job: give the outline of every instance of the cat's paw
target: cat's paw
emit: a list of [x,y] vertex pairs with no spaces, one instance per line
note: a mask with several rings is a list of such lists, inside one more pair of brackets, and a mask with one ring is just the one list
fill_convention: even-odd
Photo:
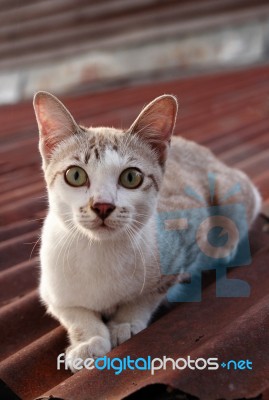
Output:
[[111,321],[108,323],[108,327],[110,332],[112,348],[117,346],[129,339],[134,335],[146,328],[147,324],[140,320],[135,321],[131,323],[127,322],[118,323],[118,322]]
[[78,359],[82,359],[83,361],[88,358],[95,358],[102,357],[106,354],[111,350],[111,344],[109,340],[104,338],[100,336],[95,336],[85,342],[82,342],[78,344],[69,346],[66,350],[66,363],[68,367],[73,373],[78,372],[81,368],[82,362],[78,363]]

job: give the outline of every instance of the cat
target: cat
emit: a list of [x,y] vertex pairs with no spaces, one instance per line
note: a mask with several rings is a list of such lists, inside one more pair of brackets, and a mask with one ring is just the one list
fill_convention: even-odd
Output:
[[[176,250],[178,267],[177,273],[165,274],[161,272],[156,223],[158,213],[189,209],[202,208],[198,198],[204,198],[207,206],[212,205],[207,178],[209,173],[216,174],[215,204],[236,184],[240,183],[240,192],[233,196],[229,203],[240,202],[244,204],[249,227],[261,208],[261,197],[257,189],[243,172],[225,165],[213,155],[209,149],[180,137],[172,136],[176,120],[178,106],[176,97],[172,95],[163,95],[155,99],[144,108],[129,129],[124,130],[105,127],[85,127],[76,123],[72,115],[58,99],[49,93],[40,91],[34,97],[34,107],[40,135],[39,145],[49,201],[49,210],[43,226],[40,251],[41,273],[39,290],[41,299],[50,314],[54,317],[67,329],[70,344],[66,351],[66,362],[72,372],[77,372],[73,362],[78,358],[102,357],[112,349],[146,328],[152,315],[166,296],[167,289],[180,280],[181,273],[190,270],[199,256],[187,229],[183,236],[184,240]],[[186,186],[192,187],[198,195],[189,197],[185,190]],[[204,218],[208,216],[208,207],[203,207]],[[201,233],[200,241],[205,243],[206,239]]]

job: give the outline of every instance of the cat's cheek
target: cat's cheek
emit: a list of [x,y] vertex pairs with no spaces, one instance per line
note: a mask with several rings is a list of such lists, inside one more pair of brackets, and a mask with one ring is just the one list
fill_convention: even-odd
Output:
[[141,189],[136,189],[138,190],[133,190],[125,193],[124,196],[119,196],[119,202],[125,204],[128,208],[131,214],[134,215],[140,212],[145,212],[149,213],[152,208],[156,206],[157,201],[156,200],[157,196],[153,193],[145,192]]
[[76,188],[69,186],[65,183],[61,183],[58,187],[56,193],[57,191],[58,198],[70,208],[75,213],[79,213],[82,208],[86,208],[88,203],[89,203],[89,194],[87,188],[81,187],[83,188]]
[[148,217],[152,215],[155,211],[157,204],[156,199],[153,197],[152,197],[141,201],[136,204],[136,208],[137,213]]

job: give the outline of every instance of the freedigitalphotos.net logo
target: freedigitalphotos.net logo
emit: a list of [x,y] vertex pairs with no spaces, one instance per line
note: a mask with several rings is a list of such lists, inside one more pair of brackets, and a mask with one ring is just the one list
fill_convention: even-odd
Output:
[[201,290],[202,286],[201,277],[203,270],[216,270],[216,297],[248,297],[250,293],[250,288],[247,282],[239,279],[228,279],[227,274],[227,268],[251,264],[251,257],[248,236],[248,227],[244,203],[229,203],[228,200],[240,193],[240,184],[235,185],[218,201],[219,205],[214,205],[215,190],[217,175],[209,172],[208,177],[211,206],[207,206],[205,200],[191,187],[186,187],[185,192],[189,197],[193,198],[201,204],[200,208],[185,209],[159,213],[157,217],[157,233],[161,270],[163,275],[179,274],[185,269],[192,276],[189,284],[178,284],[169,289],[167,296],[169,302],[186,302],[201,301]]
[[[217,370],[220,368],[224,368],[228,370],[252,370],[252,362],[249,360],[230,360],[226,362],[218,360],[218,357],[202,358],[203,357],[193,358],[189,355],[186,357],[180,357],[176,359],[170,357],[164,356],[161,358],[152,358],[151,356],[134,358],[127,356],[123,358],[116,357],[112,358],[105,356],[97,358],[87,358],[85,359],[79,358],[72,360],[72,365],[73,369],[80,370],[84,368],[90,370],[96,369],[102,371],[106,371],[110,370],[114,371],[115,375],[119,375],[124,371],[129,370],[150,371],[151,375],[153,375],[159,370],[165,370],[169,369],[176,370],[183,370],[188,369],[193,371],[198,370],[207,370],[212,371]],[[67,370],[70,365],[70,359],[68,364],[65,358],[65,353],[60,353],[57,358],[57,370],[63,368]]]

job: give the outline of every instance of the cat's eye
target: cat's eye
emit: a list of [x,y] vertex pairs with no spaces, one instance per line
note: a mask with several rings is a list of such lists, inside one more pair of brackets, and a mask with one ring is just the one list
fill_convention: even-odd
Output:
[[142,184],[143,180],[143,175],[138,169],[134,168],[128,168],[122,172],[119,178],[119,183],[124,187],[128,189],[135,189],[139,187]]
[[79,187],[85,185],[88,180],[88,177],[86,172],[80,167],[76,166],[72,166],[67,169],[65,173],[65,181],[70,185],[75,187]]

